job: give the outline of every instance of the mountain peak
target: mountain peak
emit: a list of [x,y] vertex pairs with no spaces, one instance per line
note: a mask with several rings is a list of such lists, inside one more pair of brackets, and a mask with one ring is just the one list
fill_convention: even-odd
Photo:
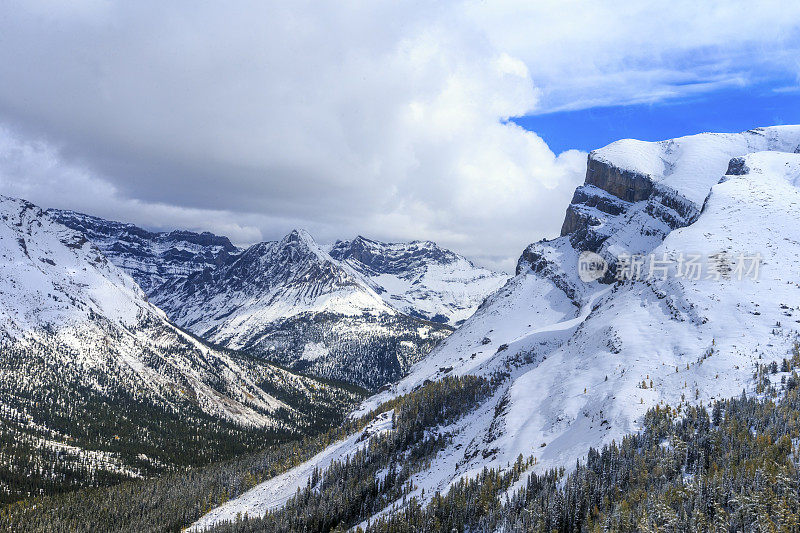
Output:
[[297,228],[278,241],[257,243],[246,250],[234,262],[212,272],[206,271],[160,289],[151,296],[179,324],[202,336],[227,347],[246,349],[297,370],[337,379],[342,379],[367,387],[376,387],[401,376],[408,366],[449,332],[449,328],[420,321],[400,313],[373,290],[354,269],[333,258],[321,248],[307,231]]
[[[361,235],[357,235],[350,243],[351,245],[356,246],[380,246],[382,243],[373,239],[370,239]],[[337,241],[337,244],[344,242],[345,243],[349,241]]]
[[[309,232],[304,229],[294,229],[278,243],[278,250],[295,249],[299,247],[314,256],[317,261],[325,263],[331,263],[332,259],[315,240]],[[293,260],[296,257],[292,255]]]
[[430,265],[437,264],[444,265],[467,260],[451,251],[442,248],[432,241],[419,241],[386,243],[359,236],[350,241],[336,241],[330,252],[331,257],[338,260],[351,260],[357,269],[366,268],[376,273],[395,273],[403,271],[415,271],[426,268]]
[[304,229],[294,229],[283,237],[279,242],[283,245],[296,243],[304,246],[310,249],[321,249],[320,245],[316,241],[308,231]]
[[358,273],[372,289],[389,304],[405,313],[431,321],[458,325],[475,310],[485,297],[501,286],[507,280],[506,276],[475,266],[467,259],[430,241],[421,241],[386,243],[370,239],[359,235],[351,241],[336,241],[329,253],[332,258],[345,264]]
[[299,240],[315,242],[313,238],[307,230],[300,228],[294,228],[290,233],[286,235],[285,239],[292,240]]

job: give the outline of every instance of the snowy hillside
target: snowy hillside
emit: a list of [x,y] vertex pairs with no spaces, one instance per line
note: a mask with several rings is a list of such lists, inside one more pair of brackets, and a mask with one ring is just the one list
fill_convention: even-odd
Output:
[[409,243],[382,243],[359,236],[351,241],[337,242],[329,252],[332,257],[343,262],[363,277],[365,283],[384,299],[391,306],[406,314],[432,321],[457,326],[469,317],[488,295],[495,291],[507,280],[507,276],[476,266],[466,259],[429,241],[416,241]]
[[313,476],[315,469],[320,470],[327,468],[335,461],[344,460],[368,446],[371,438],[382,435],[393,429],[392,410],[380,414],[361,432],[355,434],[330,446],[315,456],[309,461],[257,486],[229,504],[213,509],[187,531],[202,531],[220,521],[235,521],[238,514],[248,513],[255,516],[282,506],[293,496],[307,485],[307,480]]
[[123,325],[135,325],[143,313],[159,313],[145,302],[143,292],[129,277],[118,270],[82,235],[53,222],[39,208],[27,202],[1,196],[0,203],[3,223],[0,227],[0,242],[3,260],[2,296],[0,303],[0,326],[6,338],[16,338],[36,328],[82,324],[93,314],[98,314]]
[[[230,448],[230,437],[237,434],[243,443],[252,437],[262,439],[304,431],[317,422],[318,416],[335,412],[354,398],[345,391],[238,354],[211,348],[170,324],[162,311],[150,304],[134,281],[114,266],[83,235],[61,225],[36,206],[23,201],[0,196],[0,416],[3,420],[0,441],[11,443],[0,451],[4,479],[24,475],[33,467],[41,477],[67,477],[78,482],[100,475],[133,476],[163,468],[198,444],[204,449],[196,459],[218,457],[217,445]],[[34,467],[38,460],[29,450],[44,457],[55,456],[46,467]],[[181,431],[192,432],[193,438],[181,441]],[[313,412],[307,406],[313,403],[321,410]],[[164,438],[170,438],[169,444],[158,444]]]
[[[493,396],[460,420],[435,430],[447,443],[429,464],[412,475],[413,490],[378,513],[393,512],[413,495],[425,502],[463,476],[474,477],[485,467],[507,468],[521,455],[534,461],[536,471],[555,466],[570,467],[592,447],[608,443],[640,429],[645,411],[658,404],[676,409],[757,390],[753,374],[756,366],[789,357],[800,336],[800,285],[798,281],[800,249],[800,126],[759,129],[739,134],[704,134],[656,143],[621,141],[589,154],[586,183],[578,189],[566,215],[562,237],[529,246],[520,258],[517,275],[485,302],[477,312],[423,360],[413,366],[407,377],[365,402],[356,414],[363,414],[383,402],[416,391],[445,376],[477,375],[492,379],[496,386]],[[600,254],[612,264],[603,282],[582,282],[577,275],[578,253],[589,250]],[[232,503],[238,513],[263,514],[264,504],[246,495]],[[644,253],[641,274],[617,281],[632,265],[628,253]],[[688,258],[700,257],[700,277],[687,270]],[[270,501],[280,501],[280,494],[270,493]]]
[[[480,303],[506,281],[508,276],[473,264],[467,259],[430,241],[415,241],[408,243],[384,243],[360,236],[350,241],[337,241],[333,246],[319,247],[322,253],[328,253],[331,259],[348,267],[349,273],[375,292],[391,307],[403,313],[430,321],[457,326],[472,314]],[[206,232],[200,233],[177,230],[170,232],[150,232],[134,225],[111,221],[71,211],[50,209],[48,213],[60,223],[84,234],[115,265],[131,275],[148,295],[157,291],[160,285],[209,269],[215,269],[231,263],[243,251],[232,244],[228,238]],[[260,243],[251,252],[261,250],[270,243]]]

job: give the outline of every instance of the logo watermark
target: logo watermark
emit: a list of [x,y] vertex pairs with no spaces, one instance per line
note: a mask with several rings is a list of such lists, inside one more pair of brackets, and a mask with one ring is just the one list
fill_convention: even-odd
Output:
[[578,274],[581,280],[587,283],[600,279],[605,275],[608,270],[608,264],[604,258],[598,254],[590,251],[585,251],[580,254],[578,261]]
[[[761,253],[730,255],[724,252],[709,254],[689,254],[681,253],[671,258],[664,254],[620,254],[615,265],[614,276],[616,280],[661,280],[671,277],[684,279],[692,281],[707,280],[723,281],[730,280],[758,279],[762,260]],[[610,267],[605,259],[593,252],[581,252],[578,262],[578,273],[581,280],[588,283],[603,278]]]

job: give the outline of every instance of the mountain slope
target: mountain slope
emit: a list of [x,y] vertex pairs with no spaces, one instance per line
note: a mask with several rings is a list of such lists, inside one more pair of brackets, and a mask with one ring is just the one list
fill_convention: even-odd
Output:
[[[579,188],[566,216],[564,236],[530,246],[519,259],[518,274],[426,358],[412,367],[406,378],[365,402],[356,415],[448,376],[475,375],[493,379],[494,393],[460,420],[425,433],[445,437],[447,444],[428,465],[411,475],[412,489],[397,501],[389,502],[376,516],[396,511],[413,497],[426,501],[461,477],[476,477],[485,467],[507,469],[521,454],[538,472],[550,467],[570,467],[592,447],[608,444],[640,429],[647,409],[660,404],[680,413],[685,406],[762,390],[754,375],[758,366],[791,357],[800,337],[800,285],[797,281],[800,238],[796,224],[800,211],[800,126],[761,129],[739,134],[704,134],[656,143],[622,141],[590,154],[585,185]],[[666,261],[667,274],[615,281],[614,274],[623,270],[625,253],[653,253],[657,261]],[[577,274],[578,253],[588,250],[602,254],[612,265],[604,283],[581,281]],[[703,277],[676,276],[681,260],[697,253],[703,258]],[[758,275],[737,275],[738,257],[761,256]],[[244,499],[229,503],[242,513],[251,512]],[[658,264],[646,258],[642,272]]]
[[165,284],[152,293],[151,299],[166,311],[178,324],[218,344],[258,354],[295,369],[321,376],[339,379],[372,388],[402,376],[410,364],[428,352],[450,331],[448,327],[405,316],[388,305],[350,269],[333,259],[304,231],[293,231],[280,241],[257,244],[247,249],[230,264]]
[[339,411],[355,399],[355,394],[310,378],[303,377],[237,353],[212,348],[169,323],[163,312],[150,304],[133,280],[114,266],[83,235],[61,225],[36,206],[24,201],[0,196],[0,419],[0,494],[12,500],[22,492],[59,490],[87,484],[106,483],[182,465],[197,464],[262,447],[264,443],[310,431],[322,422],[335,419]]
[[[514,459],[519,452],[532,452],[535,442],[548,443],[536,455],[541,464],[566,465],[591,445],[634,431],[643,412],[655,403],[703,400],[737,393],[750,384],[753,357],[783,358],[790,351],[797,325],[790,316],[797,287],[792,282],[799,235],[791,222],[800,207],[794,172],[800,127],[780,127],[737,134],[705,134],[659,143],[647,143],[649,151],[662,150],[659,158],[669,175],[654,174],[647,166],[636,174],[653,182],[649,196],[634,199],[623,214],[551,241],[534,244],[521,256],[518,276],[486,302],[482,309],[397,386],[396,394],[437,375],[439,368],[453,367],[453,373],[508,372],[514,381],[508,392],[508,412],[492,428],[504,427],[505,440],[488,435],[482,448],[498,447],[497,462]],[[578,252],[588,249],[606,255],[613,262],[624,252],[653,253],[657,259],[670,259],[670,272],[665,278],[639,279],[607,285],[583,282],[577,277]],[[739,255],[762,254],[762,270],[758,281],[675,278],[679,255],[701,254],[705,260],[722,251],[732,264]],[[586,182],[596,182],[596,159],[611,168],[631,169],[639,154],[628,155],[623,146],[646,144],[626,141],[590,154]],[[696,212],[690,225],[670,230],[656,204],[666,209],[660,187],[672,187],[672,205],[681,205]],[[727,172],[732,157],[734,168],[750,170],[716,185]],[[788,151],[745,155],[735,151],[772,147]],[[659,243],[652,229],[661,223],[667,238]],[[609,235],[601,244],[585,235],[602,231]],[[707,198],[696,193],[699,181],[708,184]],[[600,183],[615,192],[611,179]],[[710,352],[721,356],[698,360]],[[531,391],[548,391],[542,395],[531,395]],[[654,377],[666,372],[661,383]],[[647,389],[637,388],[646,380]]]

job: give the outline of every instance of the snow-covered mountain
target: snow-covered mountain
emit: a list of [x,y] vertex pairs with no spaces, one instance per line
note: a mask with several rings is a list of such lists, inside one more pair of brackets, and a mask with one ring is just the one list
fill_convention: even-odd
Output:
[[330,255],[350,267],[362,277],[366,284],[382,297],[387,304],[404,313],[431,321],[457,326],[469,317],[487,296],[504,284],[508,276],[483,268],[477,267],[464,257],[442,248],[430,241],[414,241],[410,243],[384,243],[360,237],[350,241],[338,241],[330,251]]
[[[759,391],[753,376],[756,365],[791,357],[800,335],[800,126],[781,126],[733,134],[701,134],[660,142],[620,141],[589,154],[585,184],[578,188],[564,220],[562,237],[529,245],[520,258],[516,276],[486,301],[475,314],[410,371],[408,376],[365,402],[356,414],[364,414],[381,403],[418,390],[445,376],[475,375],[493,379],[495,393],[461,420],[425,433],[442,435],[447,445],[411,477],[412,491],[380,512],[396,511],[414,496],[425,502],[463,476],[476,476],[484,467],[507,468],[520,456],[533,459],[536,470],[557,466],[569,468],[590,449],[637,431],[648,408],[667,405],[678,414],[683,406]],[[259,515],[282,504],[283,493],[269,489],[269,481],[218,509],[198,524],[205,526],[241,514]],[[578,275],[578,259],[583,251],[597,252],[611,265],[602,281],[583,282]],[[297,469],[290,487],[305,486],[308,467],[352,456],[356,445],[333,448]],[[641,260],[640,275],[627,275],[638,260],[627,254],[648,254]],[[702,270],[695,276],[689,265],[699,263]],[[269,495],[269,501],[258,500],[258,491]],[[778,372],[772,379],[779,381],[786,373]]]
[[[376,292],[390,306],[403,313],[434,322],[457,326],[472,314],[480,303],[508,279],[507,275],[477,266],[467,259],[430,241],[415,241],[408,243],[384,243],[359,236],[351,241],[337,241],[333,246],[316,246],[338,262],[346,265],[351,275]],[[67,210],[48,209],[48,213],[59,222],[84,234],[117,266],[131,275],[148,295],[156,292],[159,286],[207,269],[215,269],[232,263],[243,251],[232,244],[228,238],[207,232],[200,233],[178,230],[167,232],[151,232],[131,224],[112,221]],[[253,250],[257,251],[272,243],[260,243]]]
[[49,209],[48,214],[60,223],[82,233],[103,252],[110,261],[132,276],[147,294],[165,282],[228,263],[242,251],[234,246],[227,237],[218,236],[208,232],[198,233],[177,230],[170,232],[150,232],[134,225],[106,220],[72,211]]
[[[332,414],[354,399],[352,393],[233,352],[212,348],[169,323],[164,313],[150,303],[134,280],[115,266],[83,235],[59,223],[41,209],[25,201],[0,196],[0,426],[2,480],[27,476],[67,479],[66,484],[116,476],[129,477],[206,457],[210,460],[248,440],[259,440],[303,432],[316,423],[320,414]],[[231,438],[242,441],[231,448]]]
[[455,326],[472,314],[485,297],[503,284],[507,276],[473,265],[470,261],[431,242],[383,243],[360,237],[328,247],[319,246],[306,231],[295,230],[280,241],[259,243],[244,250],[237,249],[226,237],[182,231],[156,234],[134,226],[68,211],[50,210],[49,214],[63,224],[84,234],[117,266],[130,274],[171,320],[194,333],[225,347],[248,350],[298,370],[374,388],[404,375],[411,363],[428,353]]
[[404,375],[409,366],[428,352],[451,331],[447,326],[407,316],[385,302],[355,269],[334,259],[305,232],[294,230],[280,241],[259,243],[247,249],[229,264],[166,283],[155,290],[150,296],[176,323],[217,344],[258,354],[295,369],[325,377],[340,379],[368,387],[376,387]]

